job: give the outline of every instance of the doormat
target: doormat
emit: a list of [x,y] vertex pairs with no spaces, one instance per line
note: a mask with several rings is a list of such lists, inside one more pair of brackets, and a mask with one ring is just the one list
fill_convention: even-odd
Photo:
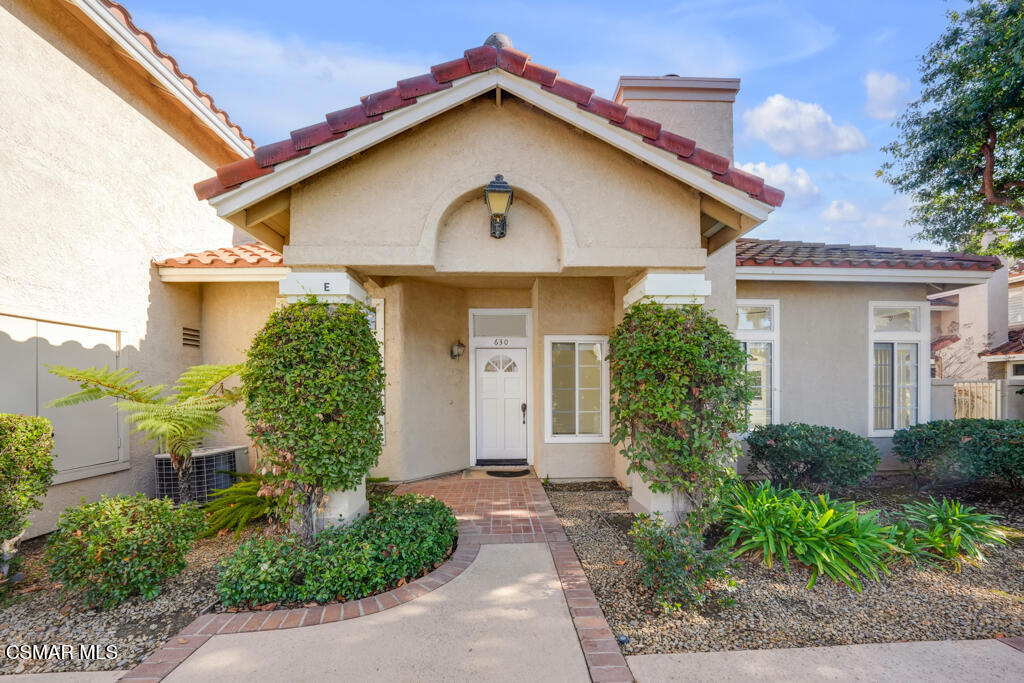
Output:
[[510,478],[529,476],[532,473],[530,469],[524,469],[520,470],[487,470],[486,474],[491,477]]

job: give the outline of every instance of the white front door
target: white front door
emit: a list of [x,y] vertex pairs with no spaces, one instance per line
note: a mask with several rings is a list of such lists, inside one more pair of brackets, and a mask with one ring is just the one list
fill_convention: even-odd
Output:
[[481,348],[476,351],[476,402],[477,439],[476,460],[510,459],[527,461],[527,374],[525,349],[491,349]]

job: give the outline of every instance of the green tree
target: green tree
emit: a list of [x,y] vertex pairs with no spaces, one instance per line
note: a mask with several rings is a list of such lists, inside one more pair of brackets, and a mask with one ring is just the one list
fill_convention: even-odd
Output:
[[355,489],[379,458],[383,436],[380,418],[383,411],[384,369],[381,355],[364,307],[357,305],[333,305],[310,298],[275,311],[253,341],[242,376],[250,435],[261,451],[263,475],[268,482],[259,495],[287,495],[290,505],[281,513],[297,516],[298,527],[303,543],[311,546],[316,528],[316,516],[327,491]]
[[[965,12],[948,11],[949,27],[920,59],[922,89],[919,99],[912,103],[897,121],[898,139],[883,149],[889,157],[879,173],[899,191],[910,195],[914,202],[910,223],[919,227],[918,237],[944,243],[956,249],[1024,256],[1024,39],[1024,0],[975,0]],[[983,239],[986,235],[995,239],[986,248]]]
[[167,385],[143,385],[136,371],[127,369],[91,368],[80,369],[62,366],[48,365],[49,372],[79,384],[80,390],[50,403],[48,407],[63,407],[108,397],[115,399],[114,405],[127,413],[127,421],[134,426],[134,432],[145,434],[145,440],[156,440],[162,450],[168,453],[178,479],[180,503],[193,501],[191,486],[191,454],[206,435],[224,423],[219,411],[238,402],[240,395],[225,386],[225,381],[240,371],[241,365],[199,365],[188,368],[178,379],[169,395],[163,395]]
[[631,306],[609,340],[609,354],[612,382],[613,443],[623,445],[622,452],[629,462],[627,472],[639,474],[654,493],[686,493],[698,509],[690,525],[700,529],[708,520],[707,514],[717,501],[721,487],[733,474],[732,464],[739,448],[732,435],[747,430],[746,409],[754,395],[750,373],[746,369],[747,355],[729,331],[705,308],[695,305],[671,308],[649,303]]

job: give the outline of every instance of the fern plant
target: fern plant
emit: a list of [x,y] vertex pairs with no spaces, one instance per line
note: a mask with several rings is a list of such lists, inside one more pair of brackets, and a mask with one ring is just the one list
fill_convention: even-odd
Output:
[[214,496],[204,507],[207,516],[207,529],[200,537],[210,537],[234,529],[236,541],[247,523],[269,517],[278,506],[284,502],[287,496],[273,496],[264,489],[264,483],[257,474],[231,473],[240,480],[228,488],[214,490]]
[[137,371],[124,368],[112,370],[108,367],[78,368],[54,365],[47,366],[51,373],[79,384],[79,390],[51,402],[48,407],[64,407],[108,397],[115,399],[114,405],[127,413],[126,421],[134,427],[134,432],[143,434],[146,440],[156,441],[161,449],[168,453],[178,481],[180,503],[193,501],[191,486],[191,453],[209,433],[224,424],[219,411],[238,402],[240,395],[225,385],[226,380],[240,371],[241,364],[226,365],[196,365],[185,370],[167,394],[167,385],[144,385]]

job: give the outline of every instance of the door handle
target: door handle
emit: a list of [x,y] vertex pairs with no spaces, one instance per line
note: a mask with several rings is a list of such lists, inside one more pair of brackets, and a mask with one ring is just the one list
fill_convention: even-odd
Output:
[[525,402],[521,404],[521,409],[523,418],[522,424],[526,425],[526,417],[527,405]]

